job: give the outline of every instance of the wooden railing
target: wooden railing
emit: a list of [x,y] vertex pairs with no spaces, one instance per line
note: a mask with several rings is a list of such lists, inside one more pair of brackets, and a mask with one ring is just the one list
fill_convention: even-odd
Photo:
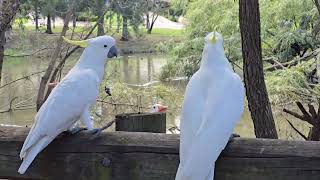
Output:
[[[0,127],[0,179],[52,179],[57,180],[64,179],[73,180],[89,179],[98,180],[173,180],[179,163],[179,135],[159,134],[154,133],[132,132],[117,132],[105,133],[94,139],[90,134],[82,133],[74,136],[70,135],[61,135],[36,157],[36,159],[24,175],[17,174],[17,170],[21,162],[18,156],[21,147],[29,129],[28,128],[6,127]],[[236,138],[231,141],[221,155],[216,164],[216,172],[215,180],[320,180],[320,143],[317,142],[253,139]]]

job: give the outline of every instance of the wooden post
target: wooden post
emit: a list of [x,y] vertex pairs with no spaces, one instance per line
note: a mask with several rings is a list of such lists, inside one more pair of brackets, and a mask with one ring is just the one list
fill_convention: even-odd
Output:
[[145,132],[162,133],[166,133],[166,113],[129,113],[127,114],[122,114],[116,115],[116,122],[115,126],[116,131],[140,132]]

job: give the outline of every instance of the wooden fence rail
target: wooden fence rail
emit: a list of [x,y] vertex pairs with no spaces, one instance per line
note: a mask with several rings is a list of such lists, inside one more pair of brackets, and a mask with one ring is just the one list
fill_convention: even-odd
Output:
[[[28,131],[28,128],[6,127],[0,127],[0,179],[4,178],[11,179],[66,179],[121,180],[173,180],[178,166],[179,160],[178,152],[179,144],[179,136],[175,135],[133,132],[120,132],[104,133],[100,136],[94,139],[89,134],[81,133],[75,136],[65,135],[61,135],[42,152],[36,159],[27,171],[25,175],[18,175],[17,170],[21,162],[18,156],[21,147]],[[230,142],[216,164],[216,180],[320,180],[320,142],[291,141],[258,139],[250,139],[236,138]]]

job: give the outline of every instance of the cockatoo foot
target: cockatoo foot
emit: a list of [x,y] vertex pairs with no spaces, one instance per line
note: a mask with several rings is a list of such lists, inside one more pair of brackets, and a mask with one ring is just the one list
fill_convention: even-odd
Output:
[[104,130],[108,128],[114,123],[115,123],[115,120],[112,121],[108,123],[106,124],[108,125],[106,125],[101,128],[96,128],[91,130],[87,130],[89,131],[89,133],[93,134],[93,138],[95,138],[99,136],[103,130]]
[[87,128],[79,127],[74,127],[76,128],[72,128],[71,130],[66,131],[66,133],[73,135],[77,134],[82,131],[87,130]]
[[241,136],[238,134],[232,133],[231,138],[236,138]]
[[230,138],[237,138],[241,136],[238,134],[232,133],[232,134]]
[[234,133],[230,136],[230,140],[232,140],[232,139],[240,137],[240,135]]
[[95,136],[96,136],[100,135],[103,130],[102,128],[96,128],[92,129],[87,131],[87,132]]

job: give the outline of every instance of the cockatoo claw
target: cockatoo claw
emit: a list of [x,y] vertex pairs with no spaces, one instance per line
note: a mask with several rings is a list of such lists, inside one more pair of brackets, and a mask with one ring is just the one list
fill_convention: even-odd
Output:
[[89,130],[88,129],[89,133],[93,134],[93,138],[91,139],[93,139],[99,136],[103,130],[107,129],[108,128],[114,123],[115,123],[115,120],[114,120],[112,121],[111,121],[101,128],[91,129],[93,130]]
[[66,133],[73,135],[75,135],[82,131],[87,130],[87,128],[79,127],[74,127],[76,128],[72,128],[71,130],[66,131]]
[[235,138],[241,137],[240,136],[240,135],[233,133],[232,134],[229,139],[229,141],[231,141]]
[[101,134],[102,130],[101,128],[95,128],[91,130],[88,130],[88,133],[93,134],[91,135],[97,136]]
[[101,132],[105,129],[101,128],[94,128],[96,129],[88,130],[88,131],[91,135],[92,133],[92,137],[90,138],[91,140],[97,138],[99,135],[100,137]]

